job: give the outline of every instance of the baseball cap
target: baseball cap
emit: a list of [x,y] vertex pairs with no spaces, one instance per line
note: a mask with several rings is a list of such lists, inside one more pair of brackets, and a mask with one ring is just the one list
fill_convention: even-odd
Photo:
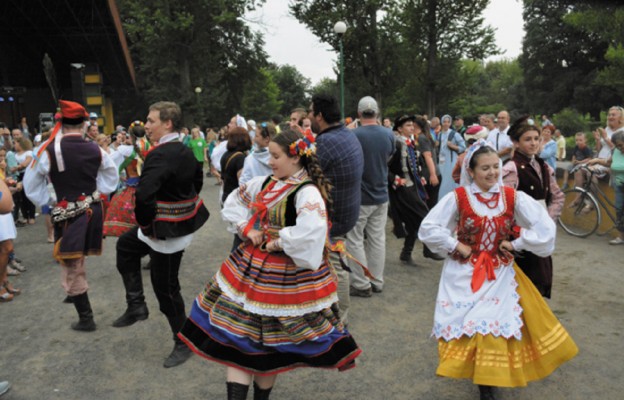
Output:
[[373,97],[369,96],[366,96],[361,99],[360,100],[358,104],[358,113],[371,113],[378,114],[379,110],[378,105],[376,101]]
[[89,119],[97,119],[98,117],[97,113],[93,112],[92,111],[89,115]]

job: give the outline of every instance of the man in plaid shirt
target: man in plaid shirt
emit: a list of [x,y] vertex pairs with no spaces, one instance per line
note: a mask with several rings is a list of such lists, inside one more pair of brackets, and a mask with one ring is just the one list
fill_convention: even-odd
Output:
[[[312,120],[312,130],[318,133],[316,140],[317,146],[317,154],[323,173],[333,186],[331,193],[333,204],[333,211],[330,217],[331,223],[330,240],[333,245],[338,241],[344,241],[347,233],[355,226],[359,216],[361,197],[361,184],[364,162],[362,149],[360,143],[352,131],[346,128],[340,121],[340,110],[337,99],[330,95],[319,95],[313,95],[308,117]],[[341,321],[346,324],[349,305],[349,276],[340,257],[340,252],[330,252],[329,260],[338,275],[338,293]]]

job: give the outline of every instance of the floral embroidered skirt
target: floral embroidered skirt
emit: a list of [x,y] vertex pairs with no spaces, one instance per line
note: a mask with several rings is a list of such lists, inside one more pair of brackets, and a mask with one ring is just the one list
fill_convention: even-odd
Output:
[[272,375],[303,366],[344,370],[355,366],[355,359],[361,351],[334,311],[337,299],[335,278],[326,262],[316,271],[299,268],[283,253],[266,253],[248,243],[243,243],[230,254],[217,273],[195,300],[189,317],[178,335],[193,351],[201,356],[250,373],[260,375]]
[[538,380],[546,377],[565,362],[573,358],[578,352],[577,346],[550,309],[536,288],[518,266],[514,265],[518,285],[517,292],[520,297],[519,302],[523,310],[521,317],[523,322],[521,339],[498,337],[488,334],[484,335],[477,333],[472,336],[465,335],[447,342],[442,338],[438,339],[439,365],[436,373],[441,376],[472,379],[475,384],[493,386],[509,387],[526,386],[529,381]]
[[114,195],[107,210],[104,226],[103,235],[119,237],[126,232],[137,225],[134,213],[135,203],[135,195],[136,187],[128,186],[118,194]]

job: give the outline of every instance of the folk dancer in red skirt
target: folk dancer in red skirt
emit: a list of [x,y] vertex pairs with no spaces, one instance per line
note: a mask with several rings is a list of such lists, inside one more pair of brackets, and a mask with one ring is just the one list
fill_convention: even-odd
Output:
[[135,204],[135,196],[136,188],[139,182],[139,165],[143,163],[147,152],[140,147],[140,139],[145,137],[144,123],[140,121],[136,121],[131,124],[126,138],[126,142],[118,147],[116,151],[111,154],[111,157],[118,167],[120,175],[125,171],[124,188],[113,196],[107,211],[104,223],[104,236],[111,236],[118,237],[137,225],[134,212]]
[[199,355],[227,366],[227,399],[245,399],[252,379],[254,383],[254,399],[268,399],[278,374],[301,366],[347,370],[355,365],[355,359],[361,351],[338,317],[337,281],[328,261],[326,247],[328,225],[326,204],[331,210],[330,187],[322,173],[315,154],[314,137],[310,134],[303,136],[299,132],[288,131],[276,136],[269,144],[271,176],[254,178],[230,194],[223,205],[222,216],[230,224],[232,233],[238,233],[244,242],[233,251],[193,304],[191,313],[179,335],[193,351]]

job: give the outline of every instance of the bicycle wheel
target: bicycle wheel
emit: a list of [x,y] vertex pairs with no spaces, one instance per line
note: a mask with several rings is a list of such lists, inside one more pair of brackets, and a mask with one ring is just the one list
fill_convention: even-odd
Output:
[[568,234],[579,237],[586,237],[595,232],[600,224],[601,216],[598,204],[594,197],[586,191],[575,188],[564,191],[565,196],[563,209],[558,221],[560,225]]

